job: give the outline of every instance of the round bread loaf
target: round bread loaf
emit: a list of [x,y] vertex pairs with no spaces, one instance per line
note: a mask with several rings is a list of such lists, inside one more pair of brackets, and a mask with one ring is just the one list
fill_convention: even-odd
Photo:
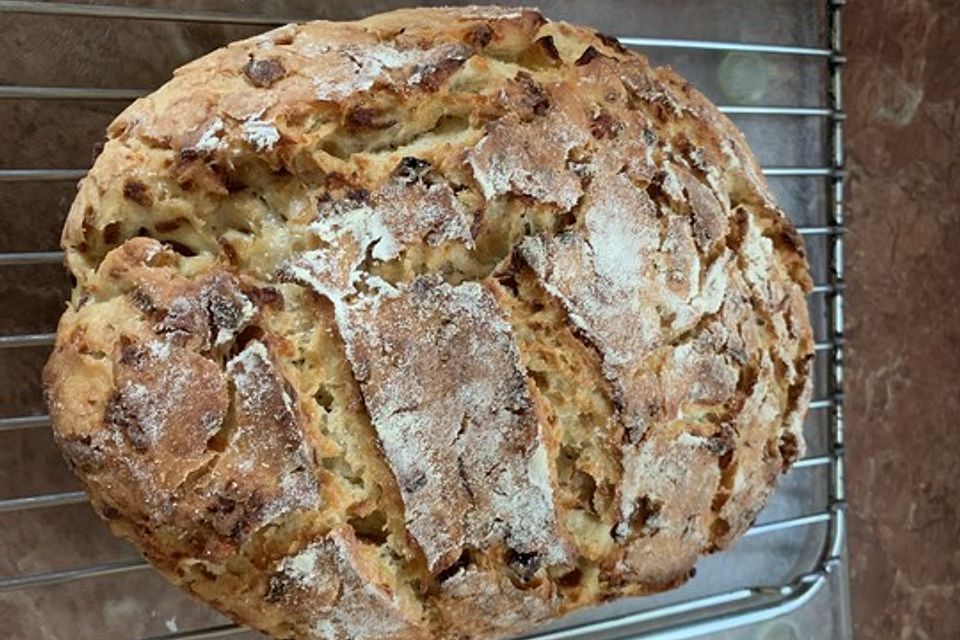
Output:
[[534,10],[467,8],[402,10],[357,22],[293,24],[221,49],[179,69],[171,82],[121,113],[69,213],[62,240],[76,285],[44,375],[56,437],[100,515],[170,579],[236,620],[281,639],[490,638],[516,633],[575,608],[626,595],[656,592],[685,582],[698,556],[723,548],[750,526],[781,474],[802,451],[801,421],[809,399],[813,346],[804,295],[810,284],[801,238],[776,206],[739,131],[686,82],[591,29],[546,20]]

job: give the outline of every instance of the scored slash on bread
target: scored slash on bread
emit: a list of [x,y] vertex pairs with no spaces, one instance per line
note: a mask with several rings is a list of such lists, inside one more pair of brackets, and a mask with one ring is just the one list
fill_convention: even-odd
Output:
[[62,236],[68,265],[77,282],[44,375],[56,437],[101,516],[170,579],[238,621],[280,638],[489,638],[518,633],[575,608],[621,596],[656,592],[685,582],[699,556],[726,547],[749,527],[782,472],[802,453],[801,421],[809,400],[813,342],[803,294],[811,288],[801,239],[774,202],[739,132],[686,82],[599,33],[544,18],[531,9],[474,8],[401,10],[357,22],[290,25],[221,49],[180,68],[171,82],[122,112],[71,208]]

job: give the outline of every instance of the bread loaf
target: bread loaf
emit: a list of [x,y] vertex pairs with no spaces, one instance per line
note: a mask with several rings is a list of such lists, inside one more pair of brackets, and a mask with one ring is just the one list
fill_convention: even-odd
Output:
[[740,133],[686,81],[591,29],[546,20],[532,9],[405,9],[355,22],[290,25],[220,49],[178,69],[170,82],[125,110],[109,127],[107,143],[79,190],[62,234],[66,261],[77,282],[44,375],[56,437],[101,517],[168,578],[231,617],[279,639],[492,638],[518,633],[570,610],[621,596],[656,592],[684,583],[700,555],[724,548],[749,527],[781,474],[802,452],[801,422],[809,399],[813,342],[803,294],[811,287],[801,239],[774,201]]

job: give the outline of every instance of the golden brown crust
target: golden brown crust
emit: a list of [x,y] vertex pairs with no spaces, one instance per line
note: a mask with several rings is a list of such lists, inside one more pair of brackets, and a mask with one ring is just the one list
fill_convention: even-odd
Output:
[[493,296],[478,283],[448,284],[437,278],[421,278],[406,286],[373,296],[346,309],[340,323],[350,360],[387,459],[398,480],[405,505],[408,530],[424,552],[431,573],[441,574],[457,561],[465,547],[481,549],[505,544],[511,553],[535,556],[538,563],[562,564],[570,557],[556,529],[550,467],[539,431],[540,423],[509,327]]
[[357,22],[293,24],[229,46],[178,69],[172,82],[133,104],[110,125],[108,144],[80,188],[62,233],[67,262],[78,282],[44,375],[56,436],[100,514],[171,579],[234,618],[279,638],[486,638],[514,634],[564,612],[620,595],[653,592],[683,583],[699,555],[726,547],[751,524],[781,473],[802,453],[801,421],[809,399],[812,338],[803,296],[810,285],[801,239],[777,207],[739,131],[684,80],[588,29],[547,21],[534,10],[475,8],[402,10]]

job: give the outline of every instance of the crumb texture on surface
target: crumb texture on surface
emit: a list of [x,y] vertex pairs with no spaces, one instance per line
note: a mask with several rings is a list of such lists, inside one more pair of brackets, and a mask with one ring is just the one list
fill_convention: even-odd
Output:
[[519,633],[570,610],[619,596],[651,593],[684,583],[700,555],[724,548],[749,527],[780,475],[802,452],[801,422],[809,399],[813,343],[803,294],[811,287],[800,237],[775,204],[740,133],[688,83],[601,34],[520,9],[405,9],[355,22],[290,25],[220,49],[179,69],[171,81],[119,115],[70,212],[62,239],[76,287],[44,375],[56,437],[103,518],[173,581],[237,620],[279,638],[490,638]]

